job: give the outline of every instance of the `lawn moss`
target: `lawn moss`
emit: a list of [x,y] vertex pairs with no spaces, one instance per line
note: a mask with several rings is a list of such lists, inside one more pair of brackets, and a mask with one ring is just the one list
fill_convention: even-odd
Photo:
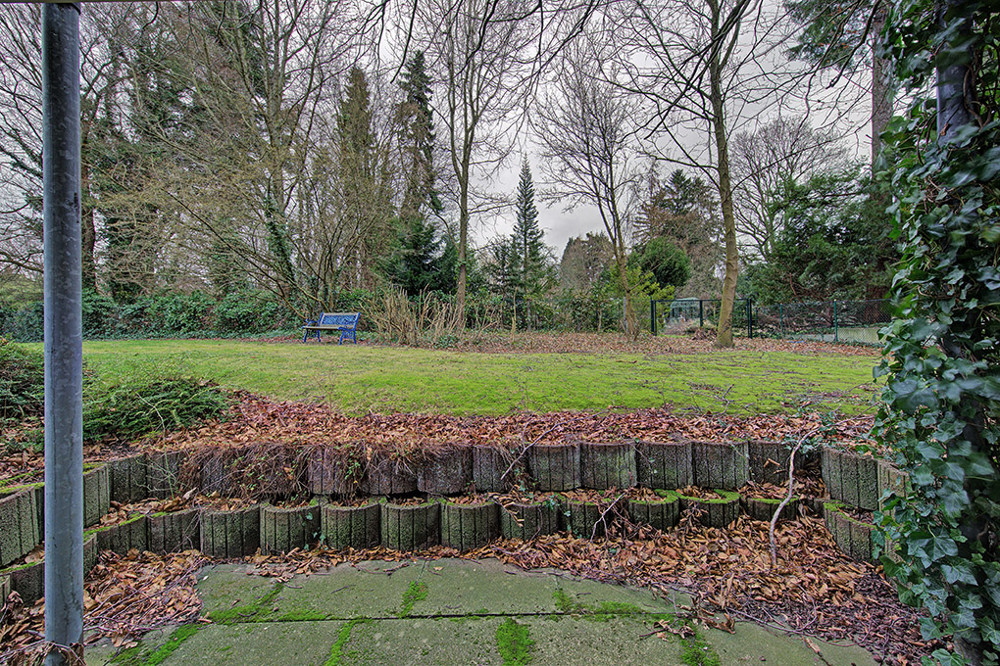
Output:
[[403,593],[401,608],[399,617],[404,618],[410,615],[416,602],[426,599],[428,594],[428,589],[425,583],[418,581],[412,581],[409,585],[408,589]]
[[[136,373],[190,374],[217,382],[226,388],[247,390],[277,399],[321,400],[348,414],[388,411],[466,414],[504,414],[516,409],[542,411],[605,409],[610,403],[627,410],[669,403],[676,409],[709,409],[726,405],[729,413],[778,413],[797,397],[824,396],[824,409],[839,409],[847,413],[870,412],[872,358],[865,356],[809,355],[774,351],[764,355],[750,350],[672,355],[649,355],[615,352],[596,354],[494,354],[370,346],[302,345],[206,340],[88,341],[83,345],[86,361],[108,381],[124,380]],[[524,377],[530,372],[531,382],[510,380]],[[337,366],[336,376],[325,370]]]
[[503,666],[525,666],[531,663],[532,659],[531,653],[535,642],[530,636],[529,628],[516,622],[513,618],[506,618],[498,627],[496,631],[496,638],[497,648],[502,660]]

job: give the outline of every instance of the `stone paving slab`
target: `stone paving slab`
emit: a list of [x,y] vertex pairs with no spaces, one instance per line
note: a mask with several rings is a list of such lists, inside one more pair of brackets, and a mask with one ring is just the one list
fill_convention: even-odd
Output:
[[[343,564],[326,571],[281,583],[272,578],[247,575],[249,565],[233,564],[207,567],[198,574],[198,588],[206,614],[212,614],[222,622],[200,625],[196,632],[166,630],[149,633],[128,660],[110,661],[113,651],[108,645],[88,649],[87,666],[162,664],[169,666],[205,666],[293,664],[330,666],[363,664],[465,666],[502,664],[496,631],[509,617],[526,630],[534,643],[530,664],[541,666],[651,665],[682,666],[681,641],[657,638],[655,620],[690,602],[684,594],[665,601],[648,592],[583,580],[550,569],[524,572],[494,560],[475,561],[447,558],[401,562],[365,562],[355,566]],[[735,635],[700,627],[702,638],[719,657],[719,664],[780,664],[784,666],[875,666],[871,656],[856,646],[835,646],[810,638],[822,658],[802,638],[773,633],[755,624],[739,623]],[[171,638],[186,632],[186,640],[171,642]],[[163,645],[175,648],[163,655]]]
[[330,657],[331,647],[337,641],[342,622],[260,622],[229,625],[207,625],[181,644],[163,663],[172,666],[267,666],[272,665],[323,666]]

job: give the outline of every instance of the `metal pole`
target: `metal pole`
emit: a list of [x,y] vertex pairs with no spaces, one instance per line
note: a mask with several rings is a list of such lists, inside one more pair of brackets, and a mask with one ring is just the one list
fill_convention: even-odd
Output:
[[[967,83],[971,87],[969,62],[971,62],[971,56],[969,60],[937,69],[937,127],[939,140],[947,141],[961,128],[973,122],[969,104],[971,95],[966,88]],[[949,7],[960,4],[959,0],[945,0],[938,7],[943,22],[945,13]],[[960,39],[965,35],[959,35],[954,39]]]
[[752,300],[749,298],[747,298],[746,303],[746,309],[748,322],[747,323],[748,338],[752,339],[753,335],[752,320]]
[[[45,478],[44,495],[45,575],[45,640],[63,646],[83,644],[83,521],[81,260],[79,22],[80,9],[76,4],[44,4],[41,18],[44,254],[44,368]],[[64,654],[52,653],[46,659],[46,666],[67,664]]]
[[650,297],[650,303],[651,333],[654,337],[657,335],[656,308],[656,301]]
[[837,301],[833,301],[834,338],[834,342],[839,342],[838,309],[838,305]]
[[699,317],[700,321],[699,328],[704,328],[704,300],[699,298]]

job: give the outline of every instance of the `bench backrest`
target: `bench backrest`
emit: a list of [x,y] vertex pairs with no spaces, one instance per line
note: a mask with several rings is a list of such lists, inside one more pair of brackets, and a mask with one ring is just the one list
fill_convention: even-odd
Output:
[[354,313],[322,313],[319,322],[319,326],[337,326],[347,328],[355,328],[360,318],[360,312]]

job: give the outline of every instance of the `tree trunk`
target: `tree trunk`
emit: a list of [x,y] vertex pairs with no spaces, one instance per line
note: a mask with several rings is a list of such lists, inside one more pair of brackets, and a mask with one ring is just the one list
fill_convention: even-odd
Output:
[[96,291],[96,267],[94,259],[96,236],[94,217],[94,210],[89,193],[89,168],[85,159],[81,166],[81,191],[83,198],[81,209],[82,213],[81,241],[82,251],[82,289]]
[[884,3],[879,2],[875,10],[872,25],[873,55],[872,66],[872,105],[871,128],[871,163],[874,168],[880,155],[882,146],[880,136],[887,126],[891,118],[892,112],[892,86],[890,78],[890,64],[884,59],[879,57],[874,47],[884,26],[886,12]]
[[[723,101],[720,55],[721,45],[712,49],[710,56],[710,96],[712,107],[712,121],[716,144],[718,164],[718,184],[723,221],[725,244],[725,271],[715,348],[729,348],[734,347],[732,323],[732,316],[735,298],[738,269],[738,259],[728,147]],[[719,14],[717,5],[712,3],[712,29],[713,41],[719,43]]]

